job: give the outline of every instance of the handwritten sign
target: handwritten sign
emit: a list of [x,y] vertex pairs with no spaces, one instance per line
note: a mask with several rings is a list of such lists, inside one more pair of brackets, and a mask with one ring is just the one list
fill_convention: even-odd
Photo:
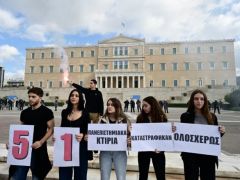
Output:
[[30,125],[10,125],[9,136],[9,147],[8,154],[7,163],[13,165],[17,165],[30,166],[31,161],[32,149],[33,136],[34,126]]

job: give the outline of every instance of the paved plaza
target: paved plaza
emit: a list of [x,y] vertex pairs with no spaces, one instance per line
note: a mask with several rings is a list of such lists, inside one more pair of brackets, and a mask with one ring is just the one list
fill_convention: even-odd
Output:
[[[219,168],[217,172],[218,177],[217,180],[230,179],[240,178],[240,151],[239,147],[240,141],[240,112],[228,111],[223,110],[219,115],[217,114],[219,120],[219,124],[226,126],[226,133],[222,139],[222,153],[220,159]],[[5,162],[6,160],[6,152],[4,145],[8,140],[8,132],[10,124],[15,124],[19,123],[20,111],[16,110],[10,111],[6,110],[0,111],[0,125],[1,129],[0,144],[0,155],[1,159],[0,168],[0,179],[3,179],[7,177],[7,171],[8,167]],[[171,180],[178,179],[180,180],[183,179],[183,168],[182,161],[180,157],[179,153],[166,153],[166,165],[167,179]],[[138,179],[137,158],[136,153],[130,152],[128,160],[128,168],[127,179],[131,180]],[[89,162],[88,180],[96,179],[100,179],[99,166],[99,161],[96,156],[93,161]],[[170,108],[169,111],[170,113],[167,114],[169,121],[174,122],[179,122],[179,118],[181,114],[187,109],[184,108]],[[59,108],[58,111],[54,111],[56,126],[60,126],[60,115],[63,108]],[[58,173],[57,168],[54,168],[49,175],[49,179],[58,179]],[[126,113],[134,124],[137,114],[137,113]],[[153,169],[151,166],[151,173],[149,175],[149,180],[156,179],[154,174]],[[50,140],[49,145],[49,151],[52,155],[52,143]],[[115,180],[115,175],[113,172],[111,179]]]

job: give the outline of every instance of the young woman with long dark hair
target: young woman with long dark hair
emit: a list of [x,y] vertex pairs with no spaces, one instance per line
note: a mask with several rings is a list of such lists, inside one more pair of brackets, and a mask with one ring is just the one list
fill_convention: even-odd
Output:
[[75,89],[71,91],[69,95],[67,108],[62,111],[61,115],[62,119],[61,123],[61,127],[78,127],[80,128],[80,132],[75,136],[80,146],[80,166],[72,167],[59,167],[59,179],[62,180],[72,180],[72,175],[74,170],[74,180],[86,180],[87,178],[88,159],[87,144],[87,140],[86,142],[87,136],[88,124],[90,120],[88,112],[85,111],[84,106],[84,101],[82,93],[80,92],[76,89]]
[[[138,156],[139,176],[139,180],[147,180],[148,178],[148,174],[150,162],[150,159],[152,159],[153,164],[157,180],[165,180],[165,155],[163,151],[150,151],[146,152],[138,152]],[[158,102],[154,97],[151,96],[145,97],[142,102],[142,109],[140,114],[138,115],[136,124],[137,123],[160,123],[167,122],[167,117],[160,106]]]
[[[215,164],[218,164],[218,157],[216,156],[198,154],[192,153],[182,152],[181,155],[183,160],[184,166],[184,170],[185,180],[198,180],[200,174],[200,179],[203,180],[215,180]],[[201,90],[198,89],[193,91],[190,97],[190,99],[188,103],[188,107],[187,112],[183,113],[180,118],[182,123],[204,124],[207,125],[218,125],[218,121],[216,115],[210,112],[209,109],[208,104],[208,100],[206,94]],[[225,132],[225,127],[223,126],[219,126],[219,132],[220,132],[222,136]]]

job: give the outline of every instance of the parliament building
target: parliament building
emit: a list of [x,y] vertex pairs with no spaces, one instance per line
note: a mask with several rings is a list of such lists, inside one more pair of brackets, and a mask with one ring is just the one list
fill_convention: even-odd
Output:
[[24,82],[25,86],[38,86],[49,92],[51,96],[55,96],[54,92],[59,96],[66,96],[60,91],[70,87],[65,81],[66,78],[88,88],[90,79],[96,79],[98,82],[98,87],[103,93],[107,97],[115,96],[121,99],[131,98],[131,96],[136,95],[143,97],[149,95],[153,95],[159,98],[169,99],[174,96],[178,97],[185,93],[197,88],[210,89],[227,89],[236,86],[236,77],[234,47],[234,39],[195,41],[167,42],[146,42],[145,39],[139,39],[125,36],[121,34],[112,38],[100,41],[95,45],[85,46],[61,47],[52,47],[30,48],[26,49],[26,55],[25,78]]

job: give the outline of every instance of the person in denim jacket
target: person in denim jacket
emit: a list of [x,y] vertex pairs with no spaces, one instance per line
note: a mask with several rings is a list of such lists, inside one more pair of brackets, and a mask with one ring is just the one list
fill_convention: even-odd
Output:
[[[110,176],[112,168],[112,162],[114,165],[115,172],[116,174],[117,180],[126,180],[126,176],[127,158],[127,152],[125,151],[100,151],[100,162],[101,180],[110,180]],[[117,124],[126,123],[129,125],[128,128],[128,135],[129,137],[129,132],[130,122],[127,117],[123,112],[122,108],[121,103],[118,99],[114,98],[110,98],[107,102],[107,108],[105,113],[99,122],[99,123],[112,124]]]

